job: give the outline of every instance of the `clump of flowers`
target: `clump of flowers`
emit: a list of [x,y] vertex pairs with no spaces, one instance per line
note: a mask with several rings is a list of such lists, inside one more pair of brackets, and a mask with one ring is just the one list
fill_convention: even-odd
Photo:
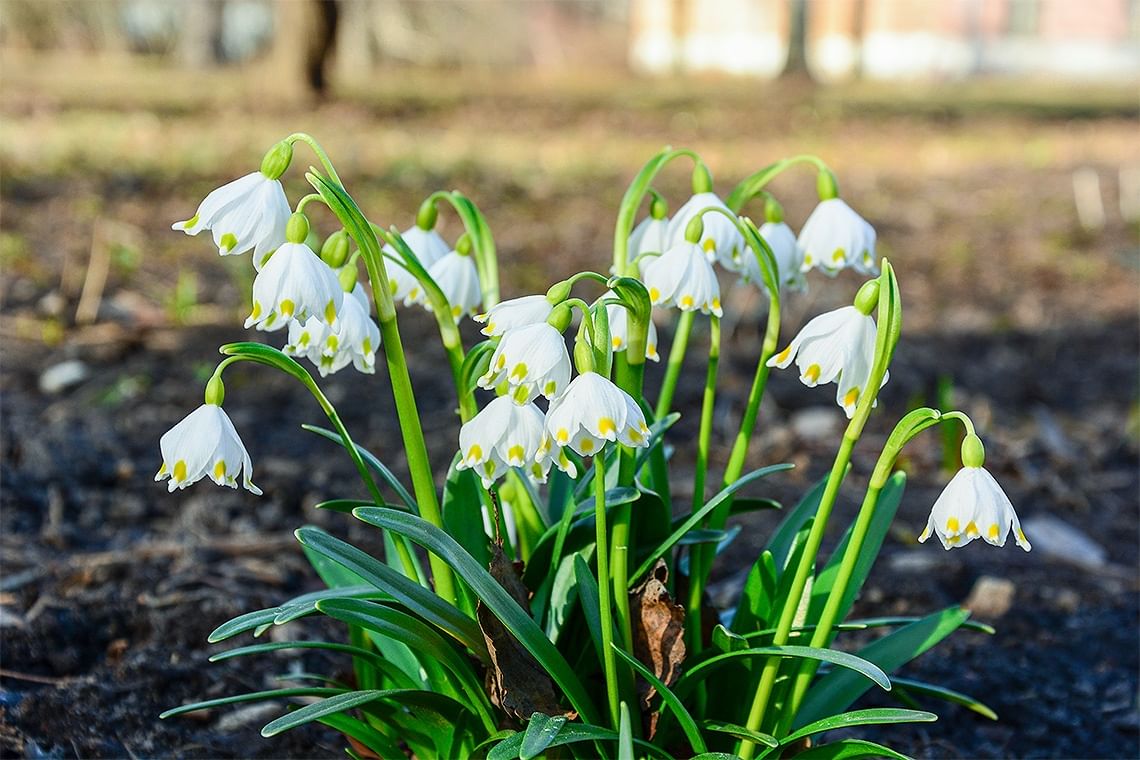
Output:
[[[312,686],[312,677],[286,676],[295,685],[175,707],[166,716],[239,702],[285,699],[291,708],[261,730],[266,737],[315,720],[343,733],[350,757],[535,757],[552,750],[573,757],[902,757],[887,747],[856,738],[817,743],[832,728],[936,720],[915,699],[948,699],[993,717],[988,707],[969,696],[894,676],[899,668],[958,629],[989,630],[956,606],[918,618],[855,620],[848,617],[902,499],[905,477],[894,468],[905,443],[935,424],[963,425],[962,465],[935,504],[919,542],[935,534],[948,550],[976,540],[1031,548],[1008,498],[984,466],[984,449],[970,419],[959,410],[915,409],[901,419],[883,446],[857,512],[837,550],[822,556],[821,543],[863,430],[886,385],[902,322],[902,303],[893,265],[875,257],[875,230],[842,199],[833,173],[815,156],[792,156],[748,176],[723,198],[714,192],[711,172],[694,151],[666,149],[650,159],[628,187],[617,215],[610,275],[580,271],[541,292],[500,301],[496,244],[486,219],[471,200],[457,191],[429,195],[405,232],[370,222],[350,195],[325,152],[310,136],[295,133],[270,149],[258,171],[210,193],[190,220],[174,225],[192,235],[210,229],[222,256],[253,251],[254,282],[247,325],[284,344],[230,343],[206,387],[205,403],[162,436],[159,479],[180,490],[204,478],[259,494],[246,448],[223,408],[223,372],[247,361],[283,371],[310,390],[333,429],[309,428],[342,446],[361,478],[323,503],[383,532],[386,555],[377,558],[315,527],[302,527],[295,535],[329,587],[220,624],[211,642],[266,630],[307,615],[324,615],[346,624],[346,641],[268,641],[221,652],[214,660],[292,649],[324,649],[351,662],[351,676]],[[827,477],[791,508],[753,562],[739,599],[718,609],[706,591],[719,552],[738,535],[730,516],[780,505],[740,492],[790,465],[771,464],[746,472],[745,462],[764,459],[751,448],[769,373],[794,365],[806,387],[835,383],[835,402],[849,420]],[[712,434],[719,364],[722,271],[760,288],[768,298],[767,323],[752,385],[727,462],[713,462]],[[398,305],[434,315],[456,393],[457,445],[448,473],[432,471],[398,325]],[[372,375],[381,350],[400,424],[411,490],[381,462],[392,450],[371,453],[357,445],[303,360],[324,376],[349,367]],[[678,378],[696,326],[707,329],[707,358],[690,502],[675,497],[668,442]],[[814,317],[781,349],[781,304],[816,269],[870,275],[845,307]],[[796,237],[766,185],[785,170],[814,167],[820,202]],[[678,159],[692,163],[692,194],[670,219],[667,201],[652,185],[659,172]],[[282,182],[297,142],[311,146],[321,164],[304,175],[313,190],[290,209]],[[654,396],[644,383],[645,363],[659,359],[653,310],[672,325],[663,381]],[[851,708],[873,687],[901,696],[906,708]],[[464,228],[451,245],[434,230],[440,212],[450,208]],[[851,652],[846,630],[884,629],[877,641]],[[456,325],[469,316],[482,325],[483,341],[466,346]],[[331,227],[322,243],[310,227],[314,207]],[[743,211],[754,199],[764,201],[760,227]],[[649,214],[634,226],[647,198]]]

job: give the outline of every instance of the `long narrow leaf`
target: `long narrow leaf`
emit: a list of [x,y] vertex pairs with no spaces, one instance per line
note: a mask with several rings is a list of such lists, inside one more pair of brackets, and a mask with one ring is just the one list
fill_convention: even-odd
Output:
[[860,739],[844,739],[812,747],[796,754],[797,760],[856,760],[860,758],[887,758],[891,760],[911,760],[910,757],[878,743]]
[[934,698],[961,705],[991,720],[999,720],[996,712],[987,705],[968,695],[937,685],[910,679],[892,677],[891,681],[899,692],[906,692]]
[[736,738],[747,739],[761,745],[772,747],[779,747],[779,741],[771,735],[749,729],[737,724],[706,721],[704,724],[707,729],[715,732],[727,734]]
[[[635,754],[629,708],[627,702],[621,701],[620,706],[618,748],[618,760],[635,760]],[[605,313],[603,309],[600,313]]]
[[359,742],[381,758],[398,758],[404,755],[398,744],[376,729],[362,721],[342,713],[337,713],[321,717],[317,721]]
[[567,722],[566,716],[548,716],[539,712],[534,712],[531,716],[524,734],[520,755],[520,760],[530,760],[545,751],[550,745]]
[[[362,458],[393,490],[400,499],[409,509],[418,514],[418,506],[413,497],[398,479],[392,471],[371,452],[357,444],[356,449]],[[307,424],[302,424],[303,429],[316,434],[343,446],[343,441],[338,433],[318,426]]]
[[401,670],[375,652],[363,648],[341,643],[321,641],[294,641],[272,642],[236,648],[215,654],[209,658],[210,663],[234,658],[283,650],[300,649],[315,649],[350,654],[354,657],[366,660],[401,688],[415,688],[416,684]]
[[270,722],[261,729],[261,735],[267,738],[316,720],[331,714],[339,713],[382,698],[403,694],[403,690],[370,690],[349,692],[330,697],[302,707]]
[[870,708],[831,716],[806,725],[781,739],[780,746],[786,747],[807,736],[826,731],[863,725],[875,725],[922,722],[935,722],[938,716],[929,712],[895,708]]
[[675,687],[677,692],[686,693],[697,683],[710,675],[712,671],[723,666],[736,659],[764,656],[795,657],[813,659],[833,663],[849,670],[852,677],[857,679],[866,689],[870,686],[861,679],[866,679],[883,689],[889,691],[891,687],[889,679],[882,669],[866,659],[852,654],[836,650],[799,646],[772,646],[733,651],[712,657],[702,662],[685,673]]
[[662,698],[663,703],[669,707],[685,734],[694,753],[698,754],[706,751],[707,747],[701,735],[700,730],[692,716],[674,692],[640,661],[619,647],[615,643],[611,643],[612,649],[652,686]]
[[343,689],[320,687],[300,687],[269,690],[236,695],[191,703],[167,710],[160,714],[158,718],[163,719],[200,710],[248,702],[265,701],[277,699],[299,697],[328,697],[343,693]]
[[485,569],[478,564],[455,540],[438,528],[417,517],[390,509],[368,507],[357,509],[354,513],[356,517],[366,523],[402,534],[441,558],[459,574],[486,606],[536,659],[566,694],[571,704],[586,721],[592,721],[597,715],[596,707],[573,670],[535,622]]
[[[620,738],[617,732],[591,724],[575,723],[567,723],[549,745],[548,749],[582,742],[615,742]],[[494,747],[487,755],[487,760],[513,760],[520,756],[524,737],[524,733],[518,732],[506,738]],[[644,751],[647,756],[653,756],[669,760],[670,756],[662,749],[641,739],[633,738],[634,745]]]

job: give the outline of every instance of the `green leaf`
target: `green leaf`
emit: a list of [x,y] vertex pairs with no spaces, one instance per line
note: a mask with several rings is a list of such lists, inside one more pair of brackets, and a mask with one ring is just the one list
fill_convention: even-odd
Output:
[[758,511],[773,510],[782,510],[783,506],[780,502],[773,499],[760,497],[755,498],[751,497],[738,497],[733,500],[730,511],[730,516],[734,516]]
[[888,758],[892,760],[911,760],[911,758],[883,745],[860,739],[844,739],[808,748],[796,754],[797,760],[855,760],[859,758]]
[[380,757],[385,758],[398,758],[404,755],[398,744],[373,727],[357,719],[342,713],[335,713],[318,718],[318,722],[356,740]]
[[709,730],[730,735],[737,738],[746,739],[758,744],[770,747],[779,747],[779,741],[771,735],[752,730],[738,724],[709,721],[705,721],[704,726]]
[[593,702],[573,670],[541,629],[489,573],[481,566],[452,538],[443,531],[415,516],[384,508],[367,507],[356,510],[354,516],[366,523],[402,534],[441,558],[466,581],[476,595],[533,656],[565,693],[571,704],[585,720],[592,720],[597,713]]
[[578,596],[578,583],[575,571],[576,553],[562,558],[552,584],[550,592],[549,607],[545,630],[548,638],[556,643],[563,626],[570,617]]
[[640,661],[619,647],[614,643],[610,644],[619,657],[624,660],[654,688],[661,696],[663,704],[669,707],[685,734],[694,753],[701,753],[707,750],[704,740],[694,719],[674,692]]
[[817,483],[801,500],[791,512],[786,515],[768,542],[766,549],[771,551],[776,568],[782,573],[783,568],[787,566],[787,559],[796,535],[805,523],[814,516],[818,509],[827,481],[826,477]]
[[163,719],[191,712],[234,704],[298,697],[326,697],[344,693],[343,689],[320,687],[300,687],[269,690],[236,695],[191,703],[167,710],[160,714],[158,718]]
[[663,542],[651,552],[634,573],[630,573],[629,586],[632,587],[640,577],[650,570],[658,558],[664,555],[686,534],[711,512],[743,486],[752,481],[773,473],[790,469],[795,465],[787,464],[778,464],[751,471],[723,489],[700,509],[693,513]]
[[404,694],[404,690],[370,690],[343,693],[306,705],[267,724],[261,730],[261,735],[267,738],[334,713],[339,713],[381,698]]
[[[858,656],[873,663],[889,674],[931,648],[963,624],[970,612],[955,606],[930,615],[891,633],[859,650]],[[846,709],[868,689],[867,684],[852,674],[841,671],[832,671],[815,682],[805,696],[793,725],[800,726]]]
[[[675,689],[680,694],[687,694],[694,684],[707,677],[715,670],[739,658],[763,657],[772,656],[808,658],[832,663],[852,671],[851,675],[856,678],[862,676],[887,691],[891,688],[889,678],[878,666],[864,658],[841,651],[801,646],[770,646],[733,651],[708,658],[687,671],[676,684]],[[865,691],[868,686],[860,679]]]
[[457,453],[454,457],[448,471],[441,503],[442,517],[445,530],[464,547],[485,568],[490,561],[489,540],[484,529],[482,512],[484,492],[478,477],[472,470],[458,470],[457,466],[461,456]]
[[[595,725],[580,723],[566,723],[549,745],[547,749],[583,742],[596,742],[600,741],[613,742],[619,739],[618,733]],[[520,756],[524,737],[524,733],[514,733],[495,746],[487,755],[487,760],[512,760]],[[664,750],[636,737],[633,741],[635,746],[643,750],[648,755],[668,759],[669,755]]]
[[912,693],[917,695],[930,697],[961,705],[991,720],[999,720],[997,715],[992,708],[970,696],[944,687],[915,680],[896,677],[892,677],[891,681],[896,690],[903,693]]
[[603,659],[603,645],[599,595],[597,583],[582,553],[572,554],[578,589],[578,594],[581,605],[594,646],[598,662]]
[[334,598],[363,598],[388,597],[371,585],[361,585],[353,587],[326,589],[301,595],[287,601],[280,606],[244,613],[218,626],[207,638],[208,643],[218,643],[239,634],[267,625],[273,625],[278,617],[292,610],[300,610],[301,614],[295,615],[294,619],[315,610],[315,602],[321,599]]
[[350,654],[354,657],[366,660],[401,688],[416,688],[417,684],[410,679],[404,672],[386,660],[377,653],[364,648],[340,643],[315,640],[313,641],[298,641],[272,642],[241,647],[214,654],[209,659],[210,663],[245,656],[265,653],[288,649],[319,649]]
[[534,712],[530,718],[523,739],[519,755],[522,760],[530,760],[545,751],[550,745],[567,722],[566,716],[548,716],[539,712]]
[[[881,492],[853,570],[835,619],[841,621],[847,616],[878,555],[901,501],[906,481],[905,473],[898,472],[892,475]],[[824,568],[817,574],[811,590],[811,599],[807,620],[813,623],[819,620],[838,573],[852,533],[853,523],[846,532]]]
[[618,760],[635,760],[635,754],[629,708],[626,702],[622,701],[620,705],[618,748]]
[[748,633],[759,625],[766,625],[771,618],[778,585],[778,574],[771,551],[764,550],[751,569],[747,577],[738,606],[731,623],[733,630],[739,633]]
[[[370,583],[351,569],[307,545],[302,542],[302,551],[320,579],[330,588],[338,588],[358,586]],[[381,588],[378,584],[374,584],[377,588]]]
[[[414,499],[390,469],[385,465],[372,453],[359,445],[355,445],[356,450],[364,461],[389,485],[404,504],[414,513],[418,514],[418,506]],[[317,426],[304,423],[301,427],[305,430],[316,434],[343,446],[343,440],[336,432]]]
[[449,634],[473,652],[484,662],[489,661],[485,641],[476,621],[428,590],[352,545],[342,541],[316,527],[304,527],[295,532],[299,541],[306,547],[349,569],[365,581],[385,591],[415,614]]
[[780,746],[788,746],[807,736],[831,730],[856,726],[924,722],[935,722],[938,716],[929,712],[895,708],[870,708],[831,716],[806,725],[780,740]]

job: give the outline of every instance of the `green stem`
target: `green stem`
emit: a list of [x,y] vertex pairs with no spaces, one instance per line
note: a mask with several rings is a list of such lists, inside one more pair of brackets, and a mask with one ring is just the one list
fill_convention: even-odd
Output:
[[468,198],[458,191],[436,191],[426,200],[434,204],[439,200],[446,200],[457,213],[472,241],[479,275],[484,310],[488,310],[499,302],[499,278],[496,246],[488,224],[478,207]]
[[[697,512],[704,503],[712,425],[715,406],[716,388],[720,348],[720,319],[710,315],[710,341],[706,379],[702,403],[692,500],[692,510]],[[686,633],[689,638],[689,651],[694,654],[703,649],[701,611],[705,580],[715,556],[715,545],[701,544],[693,546],[690,556],[690,570]]]
[[615,225],[614,240],[613,272],[618,275],[637,275],[636,271],[629,271],[628,252],[628,240],[633,228],[636,213],[649,189],[650,184],[658,172],[674,159],[684,156],[691,158],[695,164],[700,164],[700,158],[694,151],[686,149],[672,149],[667,147],[647,162],[636,176],[627,189],[620,204],[618,217]]
[[[723,486],[728,486],[739,478],[743,470],[758,416],[759,408],[770,372],[768,361],[776,352],[780,329],[780,307],[778,301],[772,301],[770,305],[766,330],[749,397],[724,475]],[[713,526],[716,527],[716,517],[718,513],[714,513]]]
[[599,610],[601,622],[601,633],[603,662],[609,708],[612,725],[616,729],[619,724],[619,685],[616,666],[616,656],[612,648],[613,634],[613,614],[611,606],[611,587],[609,573],[609,555],[607,535],[605,498],[605,474],[604,451],[599,451],[594,457],[596,553],[598,573]]
[[323,199],[319,193],[311,193],[302,197],[297,203],[294,210],[295,213],[303,212],[309,203],[316,201],[323,201]]
[[317,141],[311,136],[306,133],[294,133],[284,139],[291,144],[300,141],[308,145],[313,151],[324,168],[330,179],[343,188],[343,183],[340,179],[330,159],[327,154]]
[[655,412],[655,419],[659,420],[668,415],[671,410],[674,395],[680,371],[682,367],[694,319],[694,311],[682,311],[679,316],[672,343],[666,369]]
[[725,202],[729,209],[738,213],[749,200],[759,194],[764,187],[782,172],[793,166],[804,163],[812,164],[819,170],[824,171],[828,170],[826,163],[816,156],[807,154],[802,154],[780,160],[760,170],[741,181],[728,196]]

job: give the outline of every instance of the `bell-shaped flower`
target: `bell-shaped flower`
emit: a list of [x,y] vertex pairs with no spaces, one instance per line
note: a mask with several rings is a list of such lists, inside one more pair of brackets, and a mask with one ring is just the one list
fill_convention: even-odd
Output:
[[[422,285],[403,265],[401,255],[390,245],[385,245],[382,250],[385,255],[384,263],[393,299],[402,302],[406,307],[419,301],[422,296]],[[448,245],[435,229],[424,229],[417,224],[413,225],[402,233],[402,238],[426,269],[430,270],[431,266],[447,255],[450,249]]]
[[[722,214],[713,212],[701,215],[704,227],[699,243],[700,247],[710,262],[717,262],[730,271],[740,271],[745,250],[745,243],[736,225]],[[670,246],[684,242],[687,227],[693,218],[706,208],[714,207],[729,211],[728,206],[713,192],[702,192],[695,194],[681,206],[670,220],[667,233]]]
[[210,192],[190,219],[173,224],[171,228],[195,235],[204,230],[210,230],[221,255],[235,255],[254,250],[253,261],[259,269],[266,255],[285,242],[285,232],[291,210],[280,181],[257,171],[237,179]]
[[169,477],[168,490],[183,489],[206,476],[217,484],[236,488],[240,474],[244,488],[257,495],[263,493],[252,481],[252,465],[251,460],[233,424],[220,405],[205,403],[192,412],[162,436],[160,443],[162,465],[155,477],[156,482]]
[[[450,305],[452,317],[457,324],[464,315],[473,315],[479,310],[482,298],[482,292],[476,265],[472,256],[453,250],[429,267],[427,271],[439,287]],[[424,305],[428,311],[432,311],[432,307],[425,294],[420,291],[416,300]]]
[[546,321],[553,309],[553,305],[545,295],[528,295],[498,303],[485,313],[473,316],[474,321],[484,324],[481,334],[491,337],[498,336],[513,328],[531,325]]
[[723,315],[720,299],[720,289],[715,271],[698,244],[682,239],[662,255],[651,260],[644,273],[644,282],[648,289],[650,298],[654,305],[674,306],[685,312],[699,310],[705,314],[711,313],[719,317]]
[[639,272],[644,276],[645,269],[654,259],[658,255],[662,254],[669,246],[669,219],[650,216],[642,220],[634,229],[629,237],[627,249],[629,261],[637,261]]
[[819,203],[803,226],[798,239],[798,246],[802,255],[802,268],[804,272],[817,267],[832,276],[845,267],[851,267],[864,274],[876,274],[878,270],[875,251],[876,235],[874,228],[840,198],[830,198]]
[[256,276],[253,286],[253,308],[245,323],[246,328],[253,326],[260,330],[274,330],[287,326],[291,318],[303,323],[313,316],[334,328],[344,299],[344,293],[335,272],[327,265],[304,243],[284,243],[276,250]]
[[304,356],[316,365],[322,377],[332,374],[351,364],[360,372],[371,375],[375,372],[375,352],[380,343],[380,330],[370,316],[367,298],[361,285],[357,283],[352,294],[344,298],[336,329],[311,316],[304,324],[294,320],[290,323],[288,344],[284,347],[284,353],[295,356]]
[[460,457],[456,467],[460,469],[471,469],[477,473],[488,488],[511,467],[523,468],[539,482],[544,482],[550,466],[550,461],[538,462],[545,435],[544,414],[532,403],[518,405],[505,395],[496,398],[462,426],[459,435]]
[[[778,271],[778,283],[781,288],[788,288],[802,291],[806,286],[806,278],[802,270],[802,256],[797,244],[796,236],[789,226],[783,222],[766,222],[758,230],[760,235],[773,251]],[[747,249],[743,255],[743,264],[741,271],[744,280],[763,285],[759,263],[751,249]]]
[[[832,382],[837,383],[837,402],[844,410],[848,418],[852,416],[870,375],[875,356],[876,328],[874,320],[854,306],[847,306],[818,316],[809,321],[785,349],[769,359],[768,367],[786,368],[794,360],[800,371],[800,380],[809,387]],[[889,379],[885,373],[882,383]]]
[[608,379],[594,372],[584,372],[577,376],[562,395],[552,401],[546,419],[546,431],[553,445],[568,447],[583,456],[595,455],[608,441],[617,441],[628,446],[641,447],[648,445],[649,431],[642,411],[634,399]]
[[[620,352],[627,349],[627,344],[629,324],[629,310],[623,306],[616,304],[607,304],[606,309],[613,352]],[[660,359],[657,349],[658,337],[655,325],[651,318],[648,325],[645,358],[654,361],[659,361]],[[617,295],[610,291],[605,294],[604,298],[613,298]]]
[[965,466],[953,477],[934,504],[927,525],[918,540],[923,542],[936,533],[946,550],[965,545],[978,538],[996,546],[1004,546],[1011,529],[1017,545],[1030,552],[1031,546],[1024,533],[1011,502],[993,476],[982,466]]
[[505,380],[510,388],[510,395],[518,404],[526,404],[541,394],[551,401],[566,389],[570,381],[572,365],[562,333],[545,321],[535,324],[514,328],[504,333],[491,358],[488,370],[478,381],[479,387],[491,389]]

